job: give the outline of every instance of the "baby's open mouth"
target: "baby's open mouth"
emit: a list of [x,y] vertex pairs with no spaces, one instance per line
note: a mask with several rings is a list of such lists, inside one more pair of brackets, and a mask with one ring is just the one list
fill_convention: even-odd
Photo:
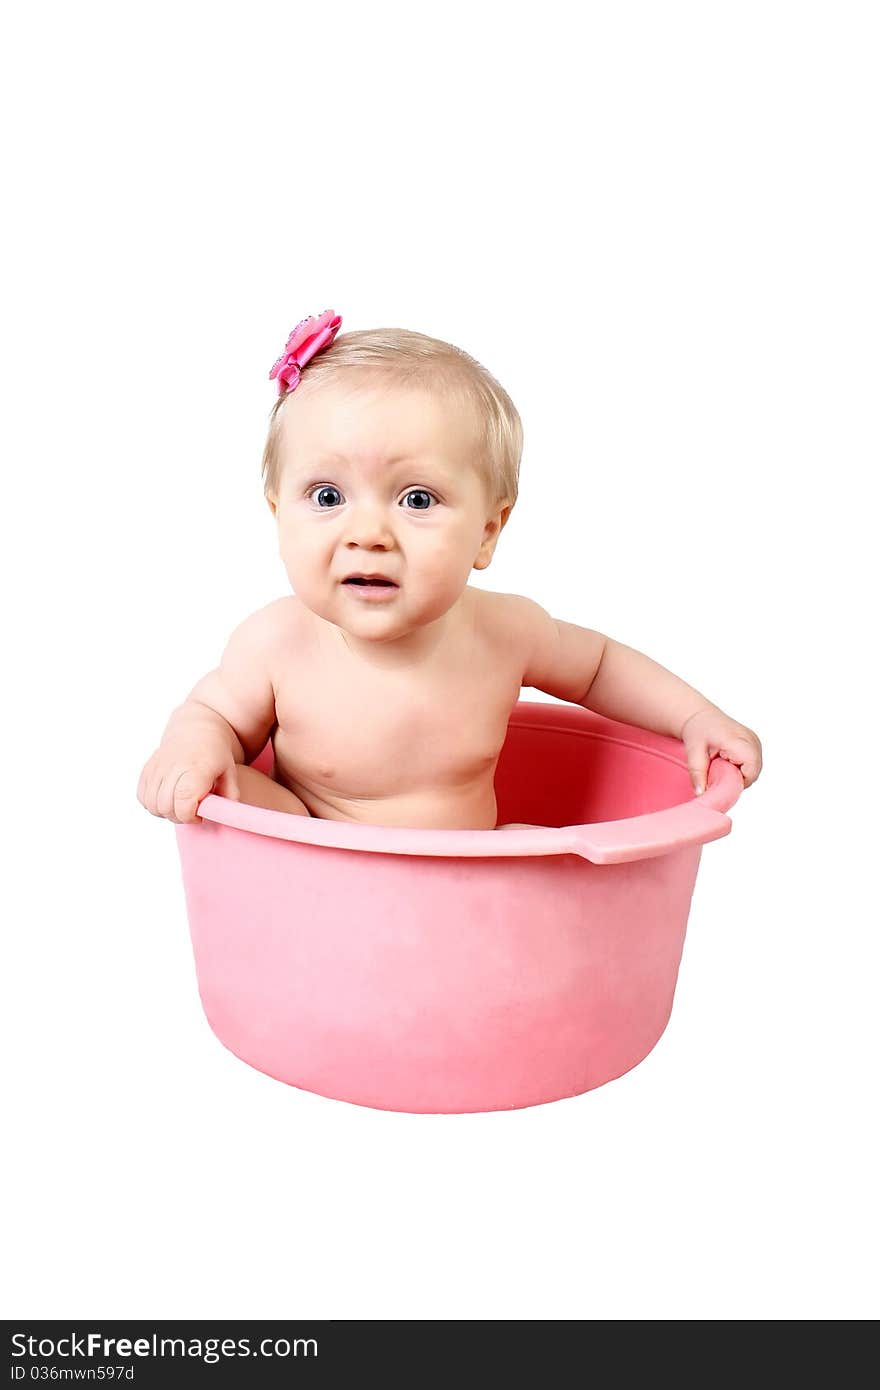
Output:
[[346,584],[353,584],[362,585],[370,587],[378,586],[387,587],[398,587],[394,582],[386,578],[379,576],[351,576],[342,582]]

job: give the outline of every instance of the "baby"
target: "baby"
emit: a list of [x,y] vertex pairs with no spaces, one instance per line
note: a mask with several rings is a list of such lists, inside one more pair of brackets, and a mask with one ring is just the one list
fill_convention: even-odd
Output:
[[[523,430],[514,404],[493,376],[469,355],[444,342],[398,328],[337,334],[342,319],[328,311],[297,325],[269,376],[279,383],[263,460],[265,494],[278,527],[280,550],[293,591],[250,616],[232,633],[217,669],[204,676],[172,715],[158,748],[142,771],[137,796],[150,813],[183,823],[195,821],[200,801],[212,791],[247,803],[300,815],[386,826],[456,829],[498,828],[493,773],[521,687],[531,687],[616,719],[680,738],[697,794],[705,789],[709,760],[717,754],[738,766],[748,787],[762,770],[758,736],[648,657],[596,631],[555,619],[529,598],[469,587],[470,570],[486,570],[517,496]],[[274,777],[248,766],[272,736]]]

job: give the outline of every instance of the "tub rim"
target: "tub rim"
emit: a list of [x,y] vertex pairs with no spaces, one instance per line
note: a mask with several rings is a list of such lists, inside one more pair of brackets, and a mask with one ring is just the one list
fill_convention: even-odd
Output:
[[[252,806],[211,793],[200,802],[197,813],[201,820],[278,840],[360,852],[452,858],[542,857],[572,853],[595,864],[613,864],[657,856],[716,840],[730,833],[732,822],[725,813],[735,804],[745,786],[739,768],[717,756],[710,761],[705,793],[659,811],[605,822],[518,830],[457,830],[390,827],[308,817]],[[607,718],[580,705],[518,700],[511,713],[508,726],[542,729],[601,739],[667,759],[688,770],[684,746],[680,740]],[[179,832],[193,826],[177,826]]]

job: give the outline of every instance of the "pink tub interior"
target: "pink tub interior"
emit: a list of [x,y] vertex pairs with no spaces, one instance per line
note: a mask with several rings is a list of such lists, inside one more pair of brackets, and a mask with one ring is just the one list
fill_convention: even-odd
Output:
[[[730,832],[729,810],[743,788],[739,772],[723,761],[712,761],[705,795],[694,798],[680,742],[603,718],[578,706],[520,702],[514,710],[495,778],[500,821],[534,821],[540,828],[521,831],[425,831],[322,821],[254,808],[211,795],[200,805],[201,823],[176,827],[200,993],[211,1027],[236,1056],[288,1084],[359,1104],[420,1112],[454,1112],[522,1107],[579,1094],[628,1071],[655,1045],[669,1017],[702,844]],[[266,768],[270,749],[257,762]]]

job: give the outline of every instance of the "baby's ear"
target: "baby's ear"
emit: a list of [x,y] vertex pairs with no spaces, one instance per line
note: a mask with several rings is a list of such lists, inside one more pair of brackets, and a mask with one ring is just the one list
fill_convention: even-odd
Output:
[[277,506],[276,502],[273,498],[266,494],[266,500],[271,512],[274,518],[277,513]]

